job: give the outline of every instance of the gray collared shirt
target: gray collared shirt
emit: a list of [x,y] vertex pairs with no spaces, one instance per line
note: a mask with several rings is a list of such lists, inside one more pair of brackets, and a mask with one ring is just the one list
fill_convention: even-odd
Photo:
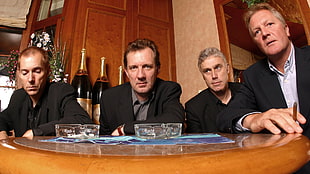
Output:
[[134,113],[135,119],[138,121],[142,121],[146,120],[147,116],[148,108],[149,110],[150,103],[154,97],[154,90],[151,94],[151,96],[149,96],[149,99],[145,101],[139,101],[133,89],[132,90],[132,102]]

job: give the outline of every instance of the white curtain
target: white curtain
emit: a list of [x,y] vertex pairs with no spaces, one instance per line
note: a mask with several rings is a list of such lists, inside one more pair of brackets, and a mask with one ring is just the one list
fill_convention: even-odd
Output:
[[31,4],[31,0],[0,0],[0,25],[12,27],[22,28],[26,28],[26,17],[29,11],[30,6]]

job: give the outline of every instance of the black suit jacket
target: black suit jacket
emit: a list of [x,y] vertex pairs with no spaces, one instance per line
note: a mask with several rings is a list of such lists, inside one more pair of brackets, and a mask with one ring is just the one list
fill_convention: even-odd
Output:
[[158,78],[154,86],[154,100],[151,101],[147,114],[147,119],[144,121],[135,121],[133,110],[132,97],[132,89],[130,83],[128,82],[124,84],[105,90],[102,95],[100,105],[100,134],[111,134],[119,125],[125,124],[124,130],[126,134],[134,134],[134,123],[159,123],[176,122],[183,123],[185,118],[184,109],[179,100],[181,93],[181,89],[180,85],[174,82],[168,81],[164,81]]
[[[218,132],[218,130],[216,126],[216,122],[217,114],[224,108],[228,106],[224,104],[209,90],[211,89],[207,88],[192,98],[185,104],[186,118],[187,127],[186,132],[191,133],[201,133],[214,132]],[[233,98],[242,85],[241,83],[235,83],[229,82],[229,87],[231,91],[232,97]]]
[[[86,111],[78,104],[74,95],[74,90],[69,84],[61,83],[47,83],[44,93],[40,99],[41,106],[41,110],[38,116],[38,122],[35,129],[33,129],[34,135],[55,135],[55,124],[66,123],[92,123],[92,122]],[[0,113],[0,131],[9,131],[13,129],[15,133],[15,136],[20,137],[27,131],[29,106],[31,106],[31,101],[29,96],[24,89],[17,89],[12,95],[8,107],[4,111]]]
[[[243,86],[230,104],[227,109],[220,113],[217,121],[217,125],[221,131],[226,132],[236,133],[235,124],[242,116],[248,113],[257,111],[264,112],[272,108],[287,108],[286,102],[283,94],[276,74],[269,69],[267,59],[265,59],[255,64],[250,67],[243,73],[245,85]],[[304,129],[303,134],[310,138],[310,126],[309,128],[310,109],[310,47],[308,46],[301,49],[299,48],[295,48],[297,87],[299,101],[300,113],[308,120],[306,124],[300,126]]]
[[[236,122],[244,115],[248,113],[257,111],[264,112],[272,108],[287,108],[284,96],[276,74],[269,69],[267,59],[265,59],[255,64],[250,67],[243,73],[245,84],[240,90],[228,107],[218,115],[217,125],[220,131],[234,133],[239,133],[235,128]],[[306,124],[302,125],[303,131],[303,135],[310,137],[310,66],[310,45],[301,49],[295,47],[295,61],[296,69],[297,87],[299,102],[300,112],[307,120]],[[301,173],[306,172],[310,172],[310,165],[306,164],[299,172]]]

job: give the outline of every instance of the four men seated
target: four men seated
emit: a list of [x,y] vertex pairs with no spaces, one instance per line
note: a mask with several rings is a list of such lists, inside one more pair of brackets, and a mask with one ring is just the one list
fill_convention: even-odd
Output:
[[[154,42],[148,39],[138,39],[128,44],[123,60],[124,70],[130,82],[114,87],[103,92],[100,103],[100,134],[118,136],[134,134],[134,123],[183,123],[187,133],[225,132],[230,133],[250,132],[254,133],[263,132],[278,134],[282,132],[303,134],[310,138],[310,127],[308,122],[310,106],[308,102],[310,95],[310,80],[308,76],[310,72],[310,47],[299,48],[295,47],[289,38],[290,34],[289,28],[281,14],[267,3],[261,3],[251,7],[245,15],[245,23],[254,42],[266,56],[266,58],[254,64],[243,73],[244,85],[237,83],[228,82],[229,66],[223,53],[216,48],[207,48],[201,51],[198,60],[198,67],[208,88],[196,95],[185,104],[185,111],[180,101],[181,87],[177,82],[165,81],[157,77],[160,71],[160,57],[157,47]],[[0,139],[6,139],[10,136],[26,137],[55,135],[55,124],[63,123],[70,124],[88,124],[92,122],[86,111],[79,105],[74,96],[75,90],[67,83],[49,83],[50,66],[46,51],[37,47],[29,47],[22,51],[18,59],[17,70],[22,88],[15,91],[12,95],[9,105],[0,115]],[[307,164],[297,172],[310,172],[310,165]],[[298,103],[296,118],[293,112],[293,103]]]
[[[100,105],[100,134],[117,136],[134,134],[134,123],[185,123],[188,133],[226,132],[231,133],[250,132],[254,133],[263,132],[278,134],[282,132],[291,133],[301,133],[310,138],[310,127],[308,121],[310,107],[308,101],[310,97],[310,81],[307,75],[310,74],[310,47],[299,48],[295,47],[289,38],[290,34],[289,28],[281,14],[267,3],[261,3],[251,7],[245,15],[245,23],[254,42],[266,56],[266,58],[254,64],[243,73],[244,85],[228,82],[229,66],[223,53],[215,48],[207,48],[200,53],[198,61],[198,67],[208,88],[196,95],[185,104],[185,111],[180,101],[181,87],[177,82],[165,81],[157,77],[160,71],[160,61],[158,49],[154,42],[148,39],[138,39],[129,43],[124,55],[123,63],[125,72],[129,80],[127,83],[105,90],[102,95]],[[5,139],[12,134],[17,137],[26,137],[55,135],[55,124],[62,123],[72,123],[87,124],[92,122],[86,111],[79,105],[74,97],[74,89],[67,83],[50,83],[48,79],[50,71],[49,61],[46,51],[36,47],[29,47],[22,51],[18,59],[17,70],[22,88],[15,91],[6,110],[0,113],[0,139]],[[298,103],[296,119],[293,114],[293,103]]]

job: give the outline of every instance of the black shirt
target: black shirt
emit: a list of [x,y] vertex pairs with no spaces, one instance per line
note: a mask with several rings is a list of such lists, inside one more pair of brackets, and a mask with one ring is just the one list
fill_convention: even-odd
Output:
[[[217,114],[221,111],[227,107],[227,105],[223,103],[211,92],[209,88],[207,88],[195,96],[191,99],[185,104],[186,118],[187,127],[186,132],[191,133],[199,133],[214,132],[218,132],[218,130],[216,126]],[[241,85],[240,83],[235,83],[229,82],[229,87],[231,91],[232,96],[230,101],[232,100],[234,96],[237,92],[240,89]]]

